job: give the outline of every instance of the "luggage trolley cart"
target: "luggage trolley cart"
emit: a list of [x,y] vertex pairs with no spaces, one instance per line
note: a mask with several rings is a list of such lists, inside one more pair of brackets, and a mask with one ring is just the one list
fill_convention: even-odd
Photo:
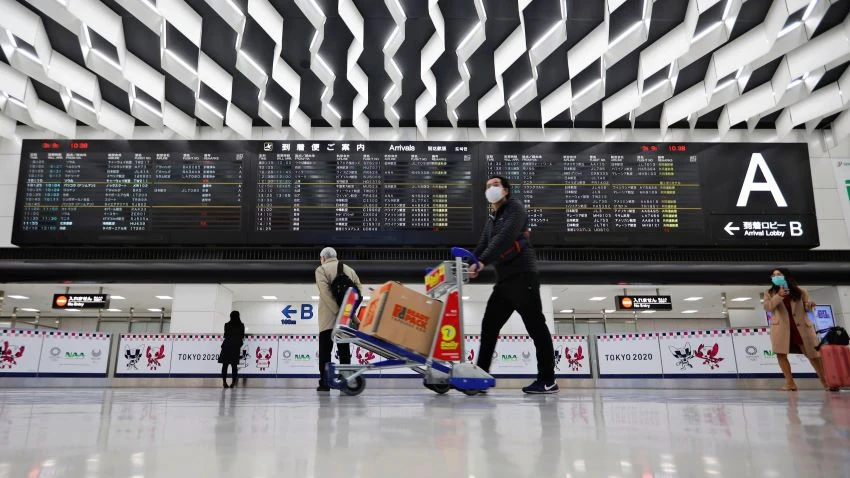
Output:
[[371,364],[327,364],[325,371],[326,382],[330,387],[352,396],[358,395],[366,388],[364,375],[367,371],[408,368],[422,375],[425,387],[439,394],[443,394],[454,388],[468,395],[474,395],[495,385],[495,379],[474,364],[464,362],[466,354],[463,327],[462,290],[463,284],[469,281],[467,264],[463,262],[464,258],[477,262],[476,258],[467,250],[459,248],[452,248],[453,261],[446,261],[428,272],[425,278],[427,295],[435,299],[443,299],[443,305],[439,323],[428,355],[424,356],[389,342],[361,332],[351,325],[361,298],[355,289],[349,289],[338,314],[332,337],[336,342],[353,344],[382,356],[385,360]]

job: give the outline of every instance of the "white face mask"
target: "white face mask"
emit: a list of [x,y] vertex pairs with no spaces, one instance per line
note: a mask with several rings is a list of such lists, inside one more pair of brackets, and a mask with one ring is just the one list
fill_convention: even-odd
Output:
[[494,185],[486,189],[485,194],[488,201],[493,204],[499,202],[503,197],[502,187]]

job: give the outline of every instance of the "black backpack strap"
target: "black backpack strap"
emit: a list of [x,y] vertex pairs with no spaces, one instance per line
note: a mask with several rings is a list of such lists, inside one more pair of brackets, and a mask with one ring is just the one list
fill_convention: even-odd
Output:
[[344,273],[344,266],[342,262],[340,261],[338,261],[337,274],[337,276],[343,275]]

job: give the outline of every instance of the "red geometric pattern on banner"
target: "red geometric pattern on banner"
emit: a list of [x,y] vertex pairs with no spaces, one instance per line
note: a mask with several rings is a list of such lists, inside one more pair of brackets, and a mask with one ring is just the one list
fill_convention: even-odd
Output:
[[28,336],[43,335],[47,332],[25,329],[0,329],[0,333],[7,334],[15,336]]
[[555,335],[554,337],[553,335],[553,340],[567,341],[572,342],[578,342],[582,341],[587,340],[587,336],[562,335]]
[[279,337],[280,336],[272,335],[248,335],[250,336],[246,336],[246,340],[263,341],[277,341]]
[[730,336],[731,332],[726,329],[720,329],[716,330],[707,330],[685,331],[679,331],[661,332],[661,337],[711,337]]
[[733,336],[750,336],[765,335],[769,335],[769,329],[765,327],[758,328],[750,328],[736,329],[732,330]]
[[286,339],[298,342],[309,342],[318,341],[318,335],[283,335],[278,337],[282,340],[286,340]]
[[163,334],[121,334],[120,336],[123,340],[124,338],[131,339],[141,339],[145,340],[149,339],[160,340],[165,340],[172,339],[175,335]]
[[214,341],[222,341],[222,335],[202,334],[179,334],[172,337],[176,340],[201,342]]
[[99,339],[108,338],[112,335],[107,333],[89,332],[77,332],[55,331],[49,331],[44,333],[48,337],[62,337],[82,339]]
[[616,334],[602,335],[598,336],[598,340],[607,341],[616,341],[616,342],[628,340],[645,340],[659,337],[659,333],[637,333],[633,334]]
[[506,335],[508,336],[502,335],[504,336],[500,336],[500,339],[504,341],[513,342],[524,342],[532,339],[529,336],[525,335]]

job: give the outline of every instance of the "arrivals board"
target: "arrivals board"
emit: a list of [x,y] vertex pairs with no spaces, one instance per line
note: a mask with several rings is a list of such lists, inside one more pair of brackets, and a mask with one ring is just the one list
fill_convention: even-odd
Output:
[[426,244],[442,241],[468,243],[473,232],[473,161],[471,145],[458,143],[324,142],[296,142],[264,143],[264,150],[258,153],[254,177],[256,186],[253,236],[257,241],[271,243],[281,242],[339,243]]
[[39,142],[25,141],[23,145],[15,233],[17,243],[200,243],[204,242],[233,243],[241,241],[246,224],[247,203],[244,199],[246,153],[239,143],[199,141],[63,141]]
[[512,191],[526,206],[534,244],[616,246],[648,246],[777,245],[809,247],[819,245],[809,162],[806,144],[694,143],[687,144],[507,142],[481,144],[479,154],[486,165],[486,176],[499,175],[511,181]]
[[438,246],[475,244],[491,210],[484,197],[484,184],[492,174],[509,178],[513,195],[523,202],[528,212],[532,242],[538,246],[815,247],[818,237],[807,145],[791,143],[699,143],[677,144],[612,143],[289,141],[25,141],[23,145],[13,239],[16,245],[236,245],[311,245]]

